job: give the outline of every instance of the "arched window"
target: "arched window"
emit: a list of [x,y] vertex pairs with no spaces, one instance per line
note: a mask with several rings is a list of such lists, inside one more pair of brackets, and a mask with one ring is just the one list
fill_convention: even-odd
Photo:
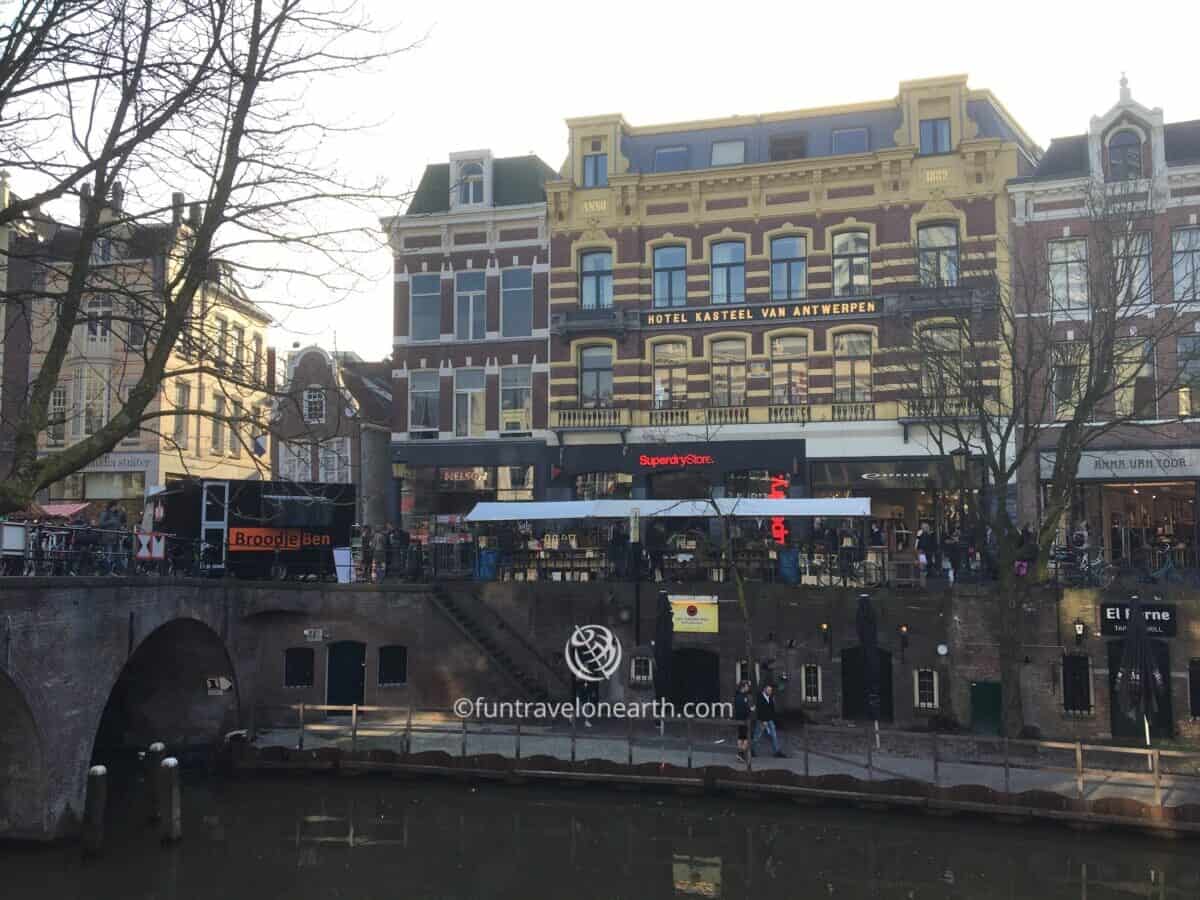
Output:
[[745,300],[745,246],[743,241],[729,241],[712,245],[711,286],[711,303],[716,304],[739,303]]
[[594,346],[582,348],[580,355],[580,377],[579,384],[581,408],[607,408],[612,406],[613,386],[613,352],[609,346]]
[[849,403],[870,402],[872,386],[872,335],[867,332],[847,332],[834,335],[835,395],[835,403]]
[[653,351],[654,381],[654,409],[680,408],[686,405],[687,395],[687,367],[688,351],[686,343],[680,341],[654,345]]
[[840,297],[865,295],[870,293],[870,244],[869,233],[865,231],[850,231],[833,235],[833,277],[834,295]]
[[736,407],[745,405],[747,368],[745,340],[740,339],[714,341],[711,350],[710,405],[714,407]]
[[918,255],[920,283],[924,287],[951,287],[957,284],[959,268],[958,229],[954,224],[933,224],[921,226],[918,230]]
[[478,204],[483,202],[483,167],[478,163],[467,163],[461,167],[459,180],[460,204],[466,205],[471,204]]
[[581,306],[585,309],[611,308],[613,301],[613,287],[612,254],[609,250],[583,253],[580,260]]
[[771,345],[772,405],[804,405],[807,401],[807,372],[808,338],[802,335],[772,338]]
[[687,286],[686,267],[686,249],[682,246],[667,246],[655,248],[653,257],[654,271],[653,303],[655,307],[677,307],[686,305]]
[[1108,144],[1109,166],[1109,180],[1114,181],[1132,180],[1142,177],[1142,163],[1141,140],[1135,132],[1127,129],[1118,132],[1111,137]]
[[771,300],[782,301],[802,299],[806,296],[807,266],[806,259],[806,239],[802,236],[775,237],[771,242]]

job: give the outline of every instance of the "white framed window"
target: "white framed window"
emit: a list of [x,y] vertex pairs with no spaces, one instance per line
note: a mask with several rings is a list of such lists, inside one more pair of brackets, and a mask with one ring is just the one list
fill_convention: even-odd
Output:
[[189,383],[180,380],[175,386],[175,404],[176,412],[173,418],[173,431],[172,438],[177,447],[186,449],[188,445],[190,416],[185,412],[191,407],[191,387]]
[[409,336],[411,341],[438,341],[441,336],[441,277],[437,274],[420,274],[412,276],[410,283],[410,321]]
[[112,296],[102,294],[89,299],[86,306],[86,325],[87,343],[91,346],[102,346],[106,347],[110,345],[113,307]]
[[457,370],[455,374],[455,435],[459,437],[483,437],[486,429],[485,398],[485,371],[480,368]]
[[760,664],[756,662],[753,669],[754,675],[752,680],[750,676],[750,669],[746,660],[742,659],[737,661],[735,665],[735,683],[739,684],[743,681],[751,681],[752,684],[761,685],[761,669]]
[[311,444],[295,442],[280,441],[280,475],[283,479],[298,482],[307,482],[312,481]]
[[409,432],[431,432],[435,433],[439,430],[440,374],[435,370],[410,371],[409,378]]
[[217,368],[223,371],[229,359],[229,323],[225,318],[219,317],[216,319],[217,327],[217,341],[215,349],[215,360]]
[[224,452],[225,446],[225,398],[217,395],[214,400],[211,440],[211,449],[214,454],[220,454]]
[[915,709],[934,710],[940,709],[939,674],[936,670],[924,668],[914,670],[912,674],[913,678],[913,695]]
[[532,333],[532,269],[526,268],[505,269],[501,274],[501,336],[506,337],[529,337]]
[[1113,245],[1115,287],[1118,293],[1117,303],[1146,304],[1152,301],[1151,268],[1151,240],[1148,232],[1132,232],[1115,238]]
[[109,410],[109,386],[107,372],[92,368],[78,367],[73,372],[72,386],[73,390],[73,405],[77,413],[73,416],[71,426],[72,438],[91,436],[99,431],[108,420]]
[[67,407],[67,388],[61,385],[55,387],[51,393],[48,411],[47,434],[48,443],[52,446],[61,446],[65,443]]
[[633,656],[630,662],[630,682],[636,684],[644,684],[653,682],[653,675],[654,661],[652,657],[644,656]]
[[319,480],[323,483],[349,483],[351,479],[350,452],[350,443],[348,437],[332,438],[320,443],[318,456]]
[[253,368],[251,378],[254,384],[259,385],[264,384],[263,371],[263,337],[259,334],[254,334],[252,341],[252,364]]
[[229,454],[234,457],[240,457],[243,443],[246,439],[243,404],[239,401],[233,401],[230,427]]
[[863,127],[836,129],[832,132],[831,145],[832,155],[866,153],[869,149],[869,134],[867,129]]
[[486,282],[485,273],[478,271],[459,272],[455,279],[455,339],[462,341],[484,340],[486,336]]
[[304,391],[303,400],[303,416],[305,424],[323,424],[326,420],[326,401],[324,388],[317,386],[310,386]]
[[477,162],[470,162],[462,165],[460,169],[459,186],[459,205],[473,205],[482,203],[484,199],[484,177],[483,166]]
[[1088,275],[1087,242],[1083,237],[1064,240],[1053,240],[1048,243],[1048,259],[1050,298],[1053,305],[1060,310],[1088,309]]
[[234,373],[239,377],[244,377],[245,372],[246,352],[245,330],[244,326],[235,323],[232,327],[233,359]]
[[806,663],[801,668],[801,697],[804,704],[812,705],[821,704],[823,697],[822,669],[817,663]]
[[532,413],[531,368],[527,366],[509,366],[501,369],[500,382],[500,435],[529,433],[532,429]]
[[745,162],[745,151],[746,143],[744,139],[722,141],[714,141],[711,147],[711,166],[739,165]]

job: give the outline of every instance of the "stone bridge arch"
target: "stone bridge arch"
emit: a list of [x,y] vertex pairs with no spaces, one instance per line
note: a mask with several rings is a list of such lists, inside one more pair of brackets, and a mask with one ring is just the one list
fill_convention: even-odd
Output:
[[48,830],[47,777],[45,762],[45,744],[42,732],[34,713],[35,704],[31,702],[29,693],[13,676],[0,669],[0,835],[15,838],[40,838]]

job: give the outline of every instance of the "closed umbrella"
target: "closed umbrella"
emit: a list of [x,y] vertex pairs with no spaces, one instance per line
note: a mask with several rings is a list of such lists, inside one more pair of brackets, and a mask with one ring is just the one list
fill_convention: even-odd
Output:
[[876,616],[870,601],[870,594],[859,594],[856,621],[858,639],[863,652],[864,684],[868,716],[877,722],[880,714],[880,675]]
[[1144,725],[1146,745],[1150,745],[1150,720],[1158,714],[1160,697],[1165,685],[1165,675],[1160,668],[1153,643],[1148,632],[1139,596],[1134,594],[1130,602],[1128,626],[1120,664],[1115,681],[1115,686],[1119,712],[1135,723],[1140,721]]

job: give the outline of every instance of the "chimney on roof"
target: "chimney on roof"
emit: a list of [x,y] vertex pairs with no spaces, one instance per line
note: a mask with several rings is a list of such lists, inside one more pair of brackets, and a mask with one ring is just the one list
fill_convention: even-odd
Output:
[[123,210],[124,190],[122,182],[117,181],[113,184],[111,196],[111,209],[116,213],[120,214]]
[[92,193],[90,182],[85,182],[80,186],[79,195],[79,201],[80,221],[81,225],[86,218],[90,206]]
[[202,220],[203,210],[203,204],[198,201],[190,203],[189,212],[189,225],[194,229],[199,229]]
[[185,193],[176,191],[172,195],[172,225],[179,226],[182,222],[185,203]]

